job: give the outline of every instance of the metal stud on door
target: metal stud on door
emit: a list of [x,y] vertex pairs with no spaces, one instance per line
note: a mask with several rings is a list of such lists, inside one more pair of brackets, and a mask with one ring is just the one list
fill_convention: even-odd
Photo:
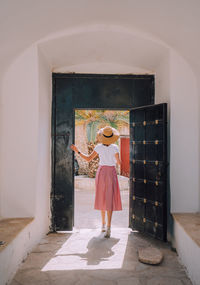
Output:
[[130,112],[130,169],[130,226],[134,229],[147,233],[154,237],[162,240],[166,240],[167,224],[167,198],[166,194],[167,182],[167,104],[160,104],[132,109]]

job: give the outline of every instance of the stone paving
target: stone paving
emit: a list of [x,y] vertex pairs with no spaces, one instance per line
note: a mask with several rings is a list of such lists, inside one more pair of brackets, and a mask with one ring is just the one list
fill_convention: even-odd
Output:
[[[132,232],[127,228],[113,228],[111,239],[105,239],[99,229],[85,229],[77,230],[72,233],[60,234],[62,233],[50,234],[40,242],[40,243],[32,252],[21,266],[10,285],[55,285],[117,285],[192,285],[183,268],[178,261],[176,253],[170,250],[168,244],[148,238],[136,232]],[[149,246],[153,246],[161,250],[164,256],[162,263],[158,265],[148,265],[139,262],[137,250]]]
[[[161,242],[145,236],[137,232],[131,231],[128,227],[128,205],[129,195],[128,191],[121,191],[123,211],[118,212],[114,212],[112,224],[111,238],[106,240],[100,230],[100,212],[93,210],[94,196],[94,191],[76,189],[75,194],[75,227],[72,233],[53,233],[46,236],[21,265],[10,285],[13,285],[91,285],[188,285],[192,284],[188,278],[183,267],[178,261],[177,254],[171,250],[169,244]],[[162,253],[164,257],[162,262],[158,265],[149,265],[139,262],[138,257],[138,250],[150,246],[158,248]]]

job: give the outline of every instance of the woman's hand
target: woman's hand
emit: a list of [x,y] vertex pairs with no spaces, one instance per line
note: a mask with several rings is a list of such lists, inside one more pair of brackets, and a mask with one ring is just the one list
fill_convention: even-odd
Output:
[[[85,155],[81,153],[79,153],[80,157],[84,159],[88,162],[89,162],[98,155],[98,153],[94,151],[89,155]],[[78,148],[74,145],[73,144],[70,146],[72,150],[78,153],[79,152]]]
[[70,146],[71,148],[74,152],[78,152],[78,148],[74,145],[73,144]]

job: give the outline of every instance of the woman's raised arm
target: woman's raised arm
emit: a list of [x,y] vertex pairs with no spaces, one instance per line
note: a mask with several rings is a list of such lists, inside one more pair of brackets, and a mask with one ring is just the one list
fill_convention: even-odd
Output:
[[121,161],[119,157],[119,153],[117,152],[115,155],[116,161],[118,165],[121,165]]
[[89,155],[82,154],[75,145],[73,145],[72,143],[71,148],[73,151],[78,153],[82,158],[88,162],[89,162],[95,158],[98,154],[98,153],[94,151]]

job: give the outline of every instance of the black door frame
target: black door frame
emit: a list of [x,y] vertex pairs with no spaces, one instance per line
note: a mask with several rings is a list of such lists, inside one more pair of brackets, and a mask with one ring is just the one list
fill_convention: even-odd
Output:
[[[70,183],[62,184],[65,183],[61,176],[70,168],[70,158],[72,162],[72,155],[68,153],[62,160],[68,161],[66,162],[63,168],[62,162],[59,160],[66,149],[69,144],[73,142],[74,136],[74,126],[71,125],[70,129],[66,128],[67,124],[67,120],[60,118],[66,104],[69,112],[74,113],[74,109],[92,109],[129,110],[137,107],[154,104],[155,96],[155,86],[154,75],[117,75],[95,74],[61,74],[53,73],[52,76],[53,89],[52,108],[52,178],[51,201],[51,231],[64,230],[72,230],[74,214],[74,191],[68,192],[71,195],[63,194],[63,185],[72,189],[73,173],[73,169],[68,175],[67,179],[71,179]],[[77,87],[76,83],[82,80],[93,80],[93,81],[104,80],[115,80],[116,85],[124,80],[128,80],[132,87],[131,92],[125,94],[122,102],[123,93],[119,94],[112,91],[109,95],[114,98],[117,100],[110,99],[110,103],[105,103],[106,97],[99,104],[95,98],[82,94],[87,98],[86,102],[81,100],[82,93],[77,93]],[[72,82],[71,90],[69,94],[64,90],[68,81]],[[67,94],[71,95],[68,99]],[[69,117],[74,121],[75,118]],[[116,101],[120,98],[119,103]],[[69,201],[65,200],[67,199],[72,199]],[[69,196],[71,198],[65,198]],[[67,202],[69,202],[67,207]],[[65,113],[66,116],[67,111]]]

